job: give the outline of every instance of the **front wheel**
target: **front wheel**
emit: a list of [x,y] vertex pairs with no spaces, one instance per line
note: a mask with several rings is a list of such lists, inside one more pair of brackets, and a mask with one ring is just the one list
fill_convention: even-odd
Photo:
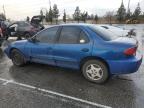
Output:
[[108,69],[106,65],[102,62],[99,60],[89,60],[87,61],[86,61],[82,67],[82,71],[85,78],[92,82],[94,82],[100,84],[105,82],[105,80],[106,82],[109,76]]
[[25,64],[25,60],[23,54],[22,56],[21,52],[15,49],[11,51],[11,58],[14,65],[19,66],[23,66]]

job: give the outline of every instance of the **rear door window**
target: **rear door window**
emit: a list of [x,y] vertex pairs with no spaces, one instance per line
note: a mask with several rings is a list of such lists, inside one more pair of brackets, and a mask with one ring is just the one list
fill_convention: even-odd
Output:
[[89,28],[93,31],[104,40],[107,41],[113,40],[119,37],[119,36],[113,33],[108,30],[107,30],[104,28],[93,25],[89,25]]
[[86,33],[82,30],[80,34],[79,43],[82,44],[90,42],[89,41],[89,39]]
[[60,35],[59,42],[59,43],[64,44],[78,44],[79,42],[79,37],[81,30],[80,28],[71,26],[65,26],[67,27],[63,27]]

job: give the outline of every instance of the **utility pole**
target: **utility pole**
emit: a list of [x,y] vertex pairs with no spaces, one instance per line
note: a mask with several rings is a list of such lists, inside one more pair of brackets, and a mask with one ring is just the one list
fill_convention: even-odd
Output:
[[128,2],[128,11],[130,8],[129,9],[130,1],[130,0]]
[[51,9],[51,1],[49,0],[49,3]]
[[6,14],[4,4],[3,6],[3,11],[6,18]]

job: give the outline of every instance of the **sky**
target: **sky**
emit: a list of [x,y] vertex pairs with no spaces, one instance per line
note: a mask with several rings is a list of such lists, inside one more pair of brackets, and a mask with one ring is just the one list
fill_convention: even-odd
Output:
[[[115,11],[115,13],[120,6],[122,0],[51,0],[51,5],[56,4],[57,4],[61,17],[63,14],[65,8],[67,14],[73,14],[75,10],[76,6],[79,6],[82,12],[84,11],[88,11],[89,14],[98,14],[98,16],[102,16],[108,11]],[[13,20],[23,20],[28,16],[32,17],[34,15],[39,15],[40,11],[40,9],[45,8],[49,9],[49,0],[0,0],[0,13],[4,12],[3,11],[3,5],[4,5],[6,13],[7,18],[9,18]],[[130,5],[131,10],[133,11],[137,5],[138,2],[140,2],[140,5],[142,9],[143,12],[144,10],[144,0],[131,0]],[[127,9],[128,4],[128,0],[123,0],[125,6]]]

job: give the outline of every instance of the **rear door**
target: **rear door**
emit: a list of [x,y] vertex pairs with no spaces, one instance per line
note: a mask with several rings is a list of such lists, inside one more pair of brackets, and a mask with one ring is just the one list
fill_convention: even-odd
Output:
[[79,66],[79,63],[80,59],[85,57],[91,55],[92,43],[90,37],[89,38],[88,33],[81,28],[77,26],[64,26],[61,31],[58,42],[59,43],[55,44],[53,51],[54,58],[56,62],[57,66],[65,67],[76,68],[76,70]]

